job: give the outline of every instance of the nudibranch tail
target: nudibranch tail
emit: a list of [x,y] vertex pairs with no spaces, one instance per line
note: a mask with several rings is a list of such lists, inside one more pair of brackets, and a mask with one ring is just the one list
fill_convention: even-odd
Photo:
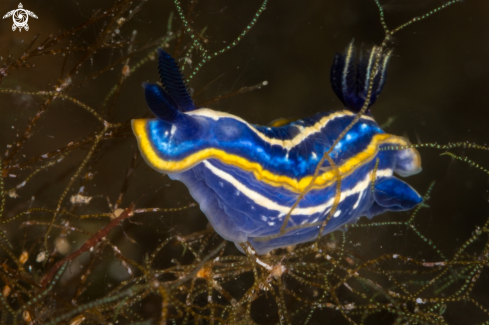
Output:
[[183,77],[177,62],[166,52],[160,48],[158,50],[158,67],[160,78],[165,90],[174,101],[180,111],[185,112],[194,110],[196,108],[193,102],[183,79]]
[[174,121],[181,112],[177,108],[176,104],[172,99],[166,92],[166,91],[156,84],[143,83],[143,87],[145,90],[145,96],[146,102],[149,108],[153,114],[162,120],[170,123]]
[[375,183],[373,196],[374,201],[370,208],[365,212],[368,219],[388,211],[406,211],[411,209],[423,202],[423,198],[408,184],[394,177],[386,177]]
[[375,202],[381,206],[389,208],[390,211],[405,211],[413,208],[422,202],[422,197],[406,183],[394,177],[386,177],[376,182],[374,189],[374,196]]
[[387,66],[392,52],[383,53],[379,47],[373,47],[364,57],[361,52],[357,58],[352,41],[343,54],[336,53],[331,69],[330,74],[331,84],[334,92],[342,102],[346,108],[354,112],[360,111],[364,104],[366,99],[370,80],[370,76],[374,67],[377,55],[381,55],[378,68],[373,79],[372,92],[368,107],[372,106],[383,89],[385,83]]

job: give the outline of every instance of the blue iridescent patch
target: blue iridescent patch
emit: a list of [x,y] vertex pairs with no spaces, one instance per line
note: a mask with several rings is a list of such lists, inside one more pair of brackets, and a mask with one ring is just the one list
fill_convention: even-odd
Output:
[[[196,108],[187,90],[177,63],[169,54],[159,49],[158,66],[163,87],[156,84],[144,84],[146,102],[158,119],[134,119],[132,124],[143,158],[156,170],[184,183],[214,228],[223,238],[238,243],[249,241],[260,255],[273,249],[314,240],[317,236],[319,226],[307,227],[290,231],[280,237],[265,241],[255,239],[278,234],[285,217],[300,195],[312,180],[318,163],[341,133],[351,122],[364,104],[375,56],[382,55],[373,83],[370,105],[376,100],[384,85],[386,69],[390,54],[380,54],[375,47],[364,56],[356,57],[352,43],[344,53],[336,55],[331,71],[332,88],[345,106],[343,110],[318,113],[311,117],[274,127],[253,125],[233,115],[204,108]],[[407,184],[393,175],[408,176],[422,171],[419,153],[414,149],[391,151],[378,151],[382,147],[408,145],[407,139],[385,133],[367,111],[336,145],[330,155],[341,174],[341,196],[336,211],[324,230],[324,234],[356,221],[362,216],[372,217],[387,211],[406,211],[422,202],[421,196]],[[326,160],[312,187],[291,214],[287,228],[321,222],[332,208],[336,192],[336,175]]]

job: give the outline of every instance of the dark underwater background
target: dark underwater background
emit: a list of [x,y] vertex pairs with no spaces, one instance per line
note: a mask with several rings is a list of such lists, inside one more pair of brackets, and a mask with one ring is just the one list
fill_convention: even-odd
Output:
[[[237,115],[252,123],[266,124],[280,117],[303,118],[322,111],[341,109],[342,105],[330,88],[329,71],[335,52],[342,52],[353,38],[358,48],[381,44],[384,35],[374,0],[295,1],[270,0],[256,24],[237,46],[207,63],[188,84],[199,102],[267,80],[268,86],[213,103],[210,108]],[[413,24],[395,35],[385,88],[371,111],[379,125],[395,118],[385,130],[390,133],[408,137],[412,143],[446,143],[465,141],[485,145],[489,138],[489,1],[467,0],[449,7],[423,21]],[[451,256],[489,217],[489,193],[488,174],[465,163],[440,154],[445,151],[431,148],[421,148],[423,172],[406,180],[423,195],[432,182],[436,182],[428,202],[430,208],[420,210],[415,225],[447,256]],[[29,18],[30,31],[12,32],[12,18],[0,20],[0,69],[9,54],[18,58],[38,32],[41,40],[51,34],[55,35],[87,21],[95,10],[109,7],[113,1],[50,1],[28,0],[23,2],[24,8],[33,11],[39,18]],[[143,216],[131,223],[125,221],[124,232],[117,228],[110,239],[126,254],[137,261],[171,231],[184,235],[206,228],[207,220],[197,207],[185,211]],[[17,157],[38,156],[65,146],[69,141],[79,141],[100,127],[91,115],[67,101],[56,100],[36,125],[32,136]],[[79,214],[107,212],[107,199],[116,200],[128,165],[137,150],[135,138],[128,131],[125,136],[104,142],[93,166],[94,179],[85,186],[93,199],[90,204],[80,207]],[[204,30],[205,44],[210,50],[219,49],[234,40],[249,23],[262,1],[197,1],[191,23],[196,30]],[[69,179],[87,152],[88,147],[77,151],[49,172],[42,172],[13,198],[8,197],[4,218],[29,204],[54,209]],[[193,202],[185,186],[153,171],[140,159],[124,200],[126,206],[132,202],[145,207],[178,207]],[[352,229],[351,240],[361,242],[358,252],[367,256],[397,253],[427,261],[435,261],[438,257],[417,237],[387,226]],[[23,132],[29,119],[36,114],[43,99],[35,96],[0,94],[0,155]],[[165,34],[170,11],[174,13],[173,26],[180,27],[173,1],[150,1],[120,30],[123,39],[129,39],[133,30],[137,30],[134,46],[138,47]],[[156,64],[153,60],[135,71],[123,85],[117,103],[109,114],[112,123],[149,115],[140,83],[158,81]],[[33,58],[34,67],[18,69],[3,77],[0,87],[28,91],[51,90],[58,79],[64,59],[62,55]],[[99,110],[108,92],[118,82],[120,65],[87,83],[70,90],[69,95]],[[444,3],[438,0],[398,0],[385,3],[386,25],[393,28]],[[46,228],[19,228],[20,221],[3,227],[19,252],[21,247],[31,251],[33,265]],[[460,303],[443,314],[449,324],[477,324],[489,318],[477,308]],[[114,50],[98,51],[92,62],[73,77],[73,82],[112,63],[123,51]],[[128,275],[115,261],[97,277],[102,286],[127,279]],[[489,306],[489,272],[485,267],[471,296],[485,306]],[[489,168],[489,151],[457,148],[451,152]],[[95,25],[76,36],[76,42],[90,44],[104,26]],[[261,324],[277,323],[277,318],[267,316],[267,307],[265,303],[262,308],[254,309],[254,321]],[[406,220],[410,212],[386,214],[378,217],[373,222]],[[99,219],[82,224],[87,231],[95,232],[107,223]],[[68,244],[70,252],[81,246],[86,237],[73,235]],[[0,14],[16,8],[18,1],[3,0],[0,4]],[[17,185],[20,178],[4,177],[6,190]],[[158,312],[158,302],[147,306],[148,316]],[[331,320],[338,324],[346,321],[338,314]],[[393,319],[380,317],[377,323],[391,323]],[[67,60],[70,65],[80,56],[74,55]],[[75,193],[82,183],[76,182],[71,194]],[[144,54],[139,54],[130,63],[137,62]],[[310,324],[322,324],[319,317]],[[2,260],[8,256],[0,251]],[[185,11],[189,3],[183,2]],[[229,247],[231,253],[240,254]],[[81,258],[80,266],[87,262]]]

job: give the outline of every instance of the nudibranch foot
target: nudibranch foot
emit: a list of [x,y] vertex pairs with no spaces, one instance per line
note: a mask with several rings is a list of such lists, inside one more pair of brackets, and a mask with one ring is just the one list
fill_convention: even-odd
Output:
[[[408,176],[422,171],[419,152],[412,148],[403,150],[379,150],[380,148],[406,146],[410,143],[404,138],[384,133],[370,114],[362,115],[358,121],[335,145],[330,155],[337,169],[333,170],[328,161],[324,161],[317,178],[313,177],[318,164],[345,129],[355,118],[365,101],[369,82],[373,82],[371,104],[376,100],[385,83],[386,67],[390,53],[384,54],[377,48],[372,49],[366,58],[355,59],[353,48],[351,43],[345,53],[336,55],[331,74],[332,88],[347,108],[337,111],[323,112],[301,120],[281,120],[268,127],[253,125],[234,115],[205,108],[195,108],[176,61],[168,54],[159,48],[158,67],[163,88],[156,84],[144,84],[146,102],[158,119],[134,119],[132,125],[142,155],[148,164],[156,170],[184,183],[218,234],[237,244],[249,241],[259,255],[273,249],[316,240],[321,224],[332,209],[335,196],[339,194],[339,203],[324,230],[324,234],[337,230],[357,221],[361,216],[372,217],[386,211],[406,211],[422,202],[422,198],[413,188],[393,175]],[[290,215],[285,234],[277,238],[287,213],[307,187],[309,190]],[[374,78],[369,78],[376,56],[380,63]],[[341,193],[336,193],[337,171],[341,177]],[[262,241],[272,235],[276,238]]]

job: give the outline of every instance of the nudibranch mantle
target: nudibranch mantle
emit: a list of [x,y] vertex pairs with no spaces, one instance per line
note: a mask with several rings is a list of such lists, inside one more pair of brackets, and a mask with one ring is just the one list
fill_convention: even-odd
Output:
[[[318,236],[319,226],[292,230],[277,238],[261,241],[255,239],[278,234],[285,217],[300,194],[311,182],[318,163],[341,133],[353,120],[365,101],[368,78],[377,49],[372,49],[366,58],[355,59],[351,43],[345,54],[337,54],[331,72],[333,89],[345,106],[344,110],[318,113],[314,116],[276,127],[253,125],[233,115],[208,109],[195,107],[184,83],[178,66],[171,56],[160,49],[158,66],[164,89],[157,84],[144,84],[145,94],[149,108],[159,118],[133,120],[132,125],[143,157],[151,167],[185,184],[215,230],[224,238],[237,244],[248,241],[260,255],[272,249],[310,241]],[[418,193],[407,184],[392,175],[408,176],[419,172],[422,168],[419,153],[414,149],[378,151],[383,147],[408,145],[407,139],[385,133],[368,113],[361,118],[336,145],[330,154],[341,176],[341,196],[336,211],[323,232],[328,233],[357,220],[362,216],[372,217],[387,211],[402,211],[411,209],[423,200]],[[287,228],[315,223],[324,220],[332,207],[336,192],[336,175],[326,160],[311,189],[293,210]],[[371,105],[380,93],[385,81],[385,70],[389,58],[389,54],[383,56],[374,81]]]

